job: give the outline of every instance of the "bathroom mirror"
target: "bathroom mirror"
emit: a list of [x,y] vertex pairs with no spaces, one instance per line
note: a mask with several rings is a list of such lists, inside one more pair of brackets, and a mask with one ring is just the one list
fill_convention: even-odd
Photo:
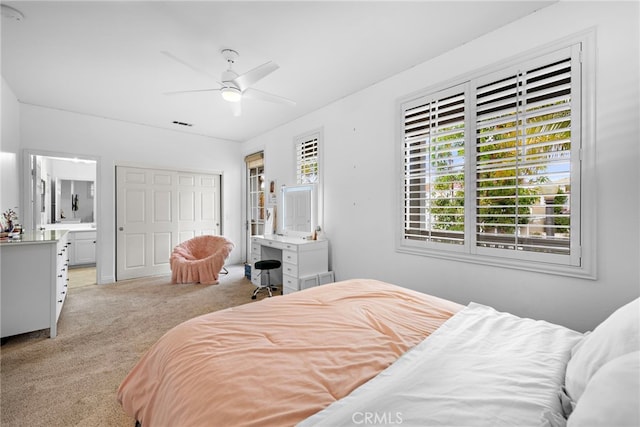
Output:
[[94,222],[94,187],[95,183],[93,181],[77,180],[66,180],[58,180],[60,188],[60,193],[56,195],[55,200],[57,210],[53,211],[60,217],[56,218],[56,222],[67,223],[90,223]]
[[281,230],[284,235],[303,237],[311,236],[317,224],[317,192],[315,184],[304,184],[306,185],[286,186],[282,186],[282,199]]
[[97,209],[96,187],[97,167],[97,160],[48,155],[41,155],[25,150],[24,169],[26,188],[24,195],[24,206],[31,206],[31,209],[25,209],[23,218],[25,231],[29,231],[41,229],[58,228],[68,224],[84,224],[91,228],[95,228]]

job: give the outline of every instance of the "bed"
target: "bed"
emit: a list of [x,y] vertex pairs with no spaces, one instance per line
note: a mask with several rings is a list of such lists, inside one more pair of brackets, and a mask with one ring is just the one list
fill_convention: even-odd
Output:
[[462,305],[380,281],[360,279],[337,282],[200,316],[171,329],[147,351],[121,384],[116,395],[125,412],[144,426],[337,426],[376,425],[491,426],[638,425],[638,367],[640,360],[638,337],[638,299],[624,306],[588,335],[546,322],[517,317],[480,304]]

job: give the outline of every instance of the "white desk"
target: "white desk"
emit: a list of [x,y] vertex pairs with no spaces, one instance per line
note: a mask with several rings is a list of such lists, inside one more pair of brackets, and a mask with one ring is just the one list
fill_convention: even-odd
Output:
[[[274,259],[282,261],[281,269],[271,270],[271,284],[283,284],[283,294],[286,294],[321,284],[333,282],[333,273],[328,270],[328,240],[305,240],[300,238],[272,235],[274,236],[254,236],[251,240],[251,263],[253,267],[258,260]],[[252,268],[251,281],[258,286],[264,274],[258,277],[260,271]]]

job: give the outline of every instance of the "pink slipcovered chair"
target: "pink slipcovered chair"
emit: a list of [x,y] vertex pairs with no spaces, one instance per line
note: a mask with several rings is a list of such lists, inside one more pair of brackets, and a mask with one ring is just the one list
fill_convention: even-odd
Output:
[[172,283],[186,283],[217,284],[219,275],[224,266],[225,261],[234,247],[234,243],[222,236],[204,235],[195,237],[184,242],[175,247],[170,258],[170,264],[172,272]]

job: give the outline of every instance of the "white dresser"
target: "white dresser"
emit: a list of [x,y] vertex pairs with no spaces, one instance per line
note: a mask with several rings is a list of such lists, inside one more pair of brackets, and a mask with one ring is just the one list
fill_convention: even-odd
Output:
[[49,328],[51,339],[57,335],[57,324],[67,293],[68,280],[67,273],[69,265],[68,234],[67,230],[49,230],[23,234],[20,239],[14,239],[0,242],[1,275],[0,280],[1,314],[0,325],[2,337],[14,335]]
[[[251,242],[251,263],[253,267],[258,260],[274,259],[282,261],[281,269],[271,270],[271,284],[283,284],[283,293],[286,294],[321,284],[333,282],[333,273],[328,270],[328,240],[309,240],[275,235],[270,237],[260,236],[253,236]],[[259,276],[260,271],[252,267],[251,278],[252,282],[257,286],[264,275]]]

